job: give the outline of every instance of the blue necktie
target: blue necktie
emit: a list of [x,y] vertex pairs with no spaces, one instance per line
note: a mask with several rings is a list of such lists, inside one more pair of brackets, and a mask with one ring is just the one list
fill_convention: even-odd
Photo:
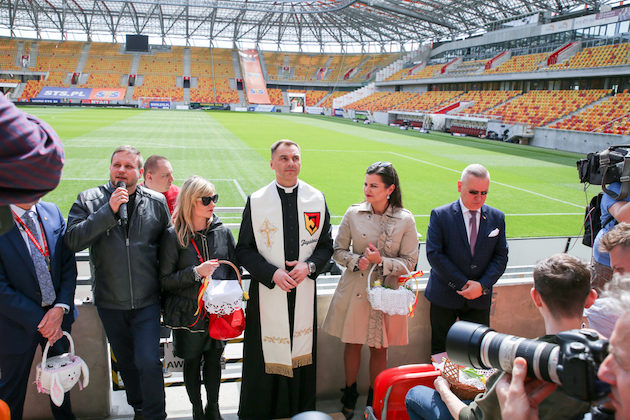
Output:
[[[28,243],[31,255],[34,264],[42,297],[42,306],[49,306],[55,302],[56,296],[50,272],[45,258],[29,237]],[[43,242],[35,226],[35,221],[37,218],[37,214],[31,210],[24,213],[23,222],[33,235],[43,249]]]

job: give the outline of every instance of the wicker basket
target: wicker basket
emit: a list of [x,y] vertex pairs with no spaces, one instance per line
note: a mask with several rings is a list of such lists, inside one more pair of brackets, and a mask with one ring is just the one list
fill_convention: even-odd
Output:
[[480,388],[461,382],[459,379],[460,370],[457,366],[447,358],[444,363],[441,374],[449,383],[452,391],[456,396],[462,400],[473,400],[477,395],[486,391],[485,386],[484,388]]

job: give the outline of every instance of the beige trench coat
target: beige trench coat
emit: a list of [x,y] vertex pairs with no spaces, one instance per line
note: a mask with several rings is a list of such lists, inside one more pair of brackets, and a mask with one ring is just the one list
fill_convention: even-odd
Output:
[[[397,276],[405,272],[401,265],[392,260],[398,260],[413,271],[418,259],[418,239],[414,217],[408,210],[398,208],[394,209],[390,208],[382,215],[375,214],[369,203],[364,202],[350,206],[343,218],[335,240],[333,257],[335,261],[346,268],[338,284],[322,327],[324,331],[339,338],[345,343],[367,344],[376,348],[407,344],[407,317],[386,315],[379,311],[372,310],[367,299],[367,278],[370,267],[364,271],[354,271],[358,261],[370,242],[379,249],[383,262],[383,273],[386,283],[393,285],[397,284]],[[371,282],[377,277],[373,273]]]

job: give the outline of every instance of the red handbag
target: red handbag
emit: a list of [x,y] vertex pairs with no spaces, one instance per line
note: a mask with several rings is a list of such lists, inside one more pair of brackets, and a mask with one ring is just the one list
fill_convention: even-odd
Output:
[[209,314],[209,335],[216,340],[226,340],[240,336],[244,330],[245,326],[245,318],[243,308],[228,315]]

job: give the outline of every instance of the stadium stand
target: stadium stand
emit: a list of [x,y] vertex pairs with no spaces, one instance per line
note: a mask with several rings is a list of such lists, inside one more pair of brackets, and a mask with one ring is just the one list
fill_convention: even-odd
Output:
[[34,66],[35,71],[70,72],[74,72],[76,69],[83,43],[70,41],[60,42],[55,42],[39,41],[37,48],[37,62]]
[[604,97],[610,91],[601,89],[599,90],[563,90],[551,91],[541,90],[531,91],[495,108],[485,114],[489,116],[498,117],[505,122],[518,122],[540,127],[548,124]]
[[428,111],[453,102],[451,101],[465,92],[462,91],[432,91],[426,92],[412,98],[396,109],[406,111]]
[[183,47],[173,46],[170,52],[157,52],[152,55],[141,55],[138,70],[138,74],[143,75],[154,75],[177,76],[183,76]]
[[626,65],[630,64],[630,59],[629,55],[630,47],[630,43],[625,43],[621,44],[608,45],[585,48],[569,59],[562,63],[553,64],[548,66],[546,70],[556,70],[576,68],[583,68],[609,66]]
[[[596,132],[602,132],[612,134],[626,134],[630,133],[626,124],[622,121],[616,121],[622,119],[627,122],[630,111],[630,93],[625,92],[612,96],[576,114],[557,122],[549,127],[552,128],[581,131]],[[620,122],[615,125],[610,122]]]
[[230,88],[229,86],[229,82],[227,78],[222,78],[218,79],[215,79],[216,98],[216,102],[221,103],[238,103],[240,102],[237,91]]
[[282,93],[281,89],[269,88],[267,90],[269,95],[270,103],[273,105],[284,105],[284,102]]
[[190,98],[191,102],[210,103],[216,103],[216,98],[214,94],[213,87],[213,79],[204,77],[197,77],[197,87],[193,88],[190,88]]
[[529,72],[538,70],[543,62],[549,55],[549,53],[539,53],[537,54],[528,54],[513,56],[509,59],[494,69],[485,70],[485,73],[506,73]]
[[121,83],[122,73],[106,74],[90,73],[86,82],[86,83],[80,87],[106,88],[116,88],[123,87]]
[[330,92],[323,90],[307,90],[306,93],[306,106],[317,106],[317,104]]
[[498,91],[469,91],[456,99],[461,102],[468,101],[474,102],[472,105],[460,111],[462,113],[472,115],[481,113],[497,106],[502,103],[507,101],[514,97],[520,95],[523,91]]
[[350,92],[342,91],[333,91],[320,105],[321,107],[326,108],[332,108],[334,99],[347,94]]
[[409,74],[411,69],[412,68],[402,69],[386,79],[387,80],[400,80],[415,79],[430,78],[435,76],[443,66],[442,64],[436,64],[432,65],[428,65],[422,68],[413,74]]
[[464,61],[459,65],[455,69],[448,71],[446,75],[450,77],[476,74],[482,72],[484,69],[485,63],[489,60],[473,60],[469,61]]
[[0,44],[0,70],[21,70],[24,68],[20,66],[16,66],[17,54],[17,42],[13,39],[8,40],[4,39]]
[[[119,46],[101,43],[92,43],[90,46],[89,55],[83,69],[83,73],[96,74],[116,74],[120,76],[123,74],[129,74],[131,68],[132,56],[128,54],[121,54]],[[106,88],[111,86],[102,86]]]
[[345,106],[346,109],[353,109],[358,111],[360,110],[362,111],[369,110],[369,105],[376,102],[380,101],[384,99],[388,96],[392,94],[392,92],[376,92],[368,96],[360,99]]
[[[172,101],[183,101],[183,88],[179,87],[176,87],[176,76],[154,75],[145,75],[141,86],[136,86],[131,99],[136,100],[142,97],[150,97],[171,98]],[[160,67],[163,70],[168,67]]]

